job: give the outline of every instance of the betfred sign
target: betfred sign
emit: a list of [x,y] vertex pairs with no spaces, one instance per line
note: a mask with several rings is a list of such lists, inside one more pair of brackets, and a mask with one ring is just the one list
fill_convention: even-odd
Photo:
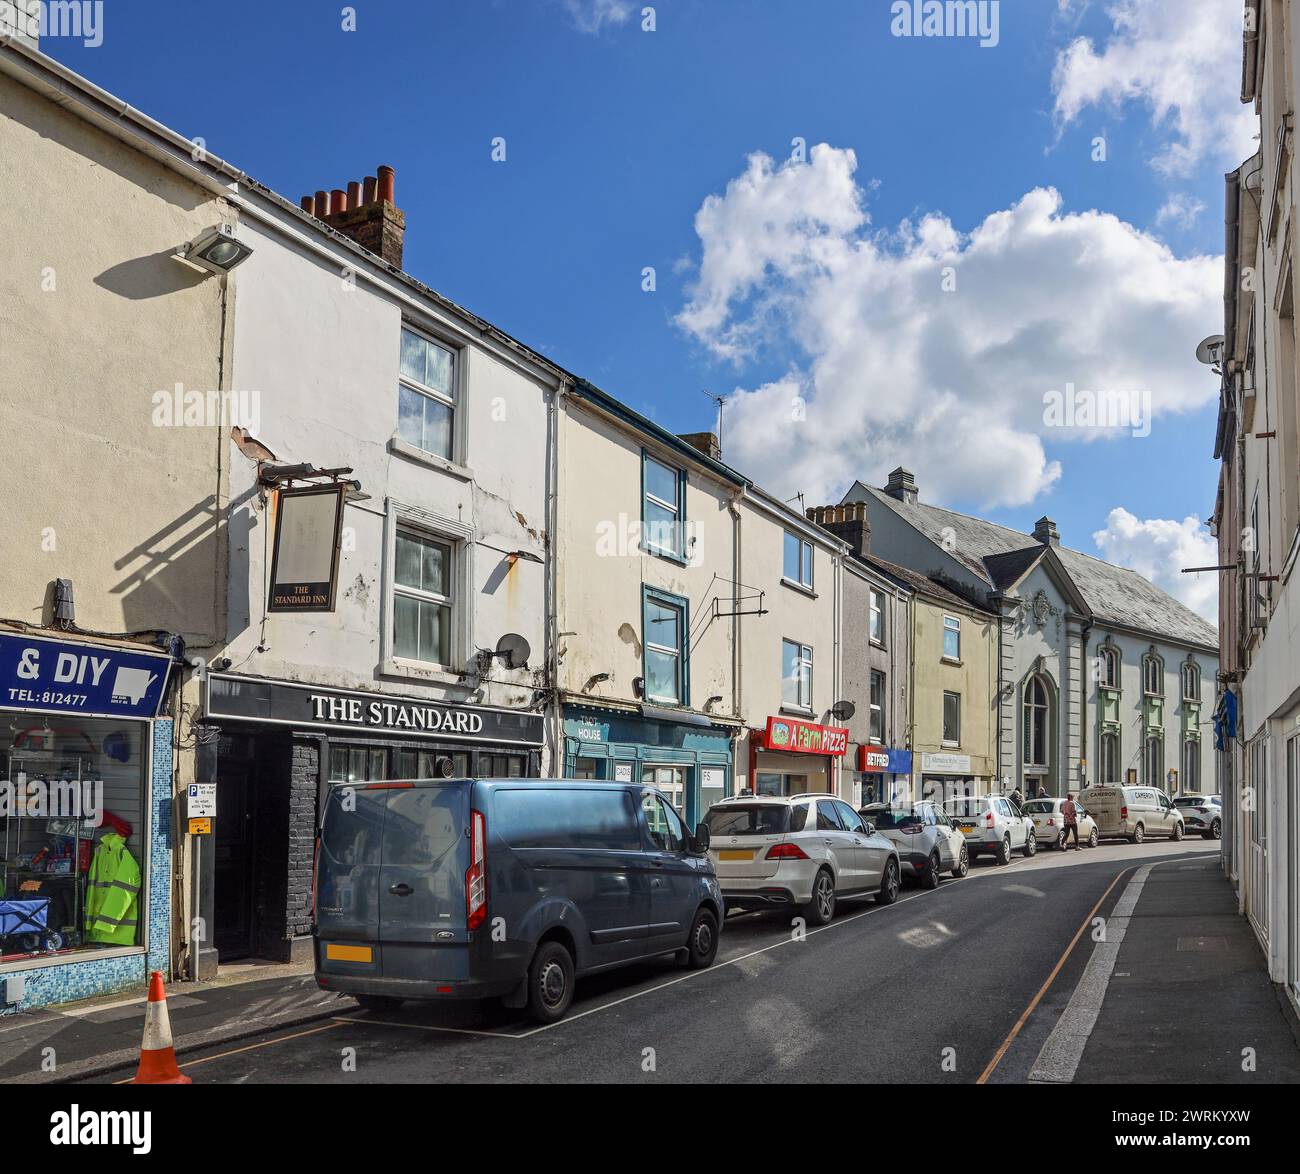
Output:
[[789,718],[769,717],[766,728],[765,741],[767,750],[835,756],[843,756],[848,750],[848,730]]
[[910,774],[912,769],[912,751],[900,750],[873,745],[863,744],[858,747],[857,764],[858,771],[864,773],[881,773]]

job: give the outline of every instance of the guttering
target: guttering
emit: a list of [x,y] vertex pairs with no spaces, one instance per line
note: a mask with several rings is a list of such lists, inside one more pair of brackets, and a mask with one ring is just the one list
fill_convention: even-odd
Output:
[[742,495],[745,500],[774,520],[810,539],[817,541],[837,554],[844,556],[852,553],[851,545],[831,532],[810,521],[803,515],[751,482],[747,482]]
[[[1259,21],[1258,0],[1245,0],[1243,12],[1243,53],[1240,101],[1244,104],[1254,101],[1257,96],[1258,65]],[[1246,13],[1253,13],[1253,18],[1247,18]]]

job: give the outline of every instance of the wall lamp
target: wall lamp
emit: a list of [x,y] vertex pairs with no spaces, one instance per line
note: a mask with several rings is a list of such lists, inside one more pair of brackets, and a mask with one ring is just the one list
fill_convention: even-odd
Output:
[[182,248],[176,256],[180,259],[219,275],[227,273],[248,258],[252,252],[252,248],[238,239],[233,225],[222,223],[206,230]]

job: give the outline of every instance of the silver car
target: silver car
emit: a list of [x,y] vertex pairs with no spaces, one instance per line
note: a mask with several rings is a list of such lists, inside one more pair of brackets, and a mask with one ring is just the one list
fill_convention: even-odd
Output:
[[1010,798],[993,795],[949,799],[943,806],[948,819],[963,833],[971,862],[984,853],[993,854],[999,865],[1010,864],[1013,851],[1020,849],[1027,858],[1036,854],[1037,840],[1032,822]]
[[[1032,821],[1039,844],[1061,848],[1065,847],[1065,820],[1060,810],[1065,800],[1061,798],[1030,799],[1023,806],[1022,810]],[[1078,841],[1081,846],[1096,847],[1099,840],[1099,832],[1096,822],[1075,799]]]
[[918,879],[926,889],[938,888],[942,872],[950,872],[954,878],[965,877],[969,868],[969,856],[963,833],[954,826],[940,807],[930,800],[918,803],[872,804],[858,810],[859,814],[881,834],[892,842],[898,850],[903,876]]
[[767,910],[800,908],[810,923],[822,926],[832,920],[838,899],[873,894],[879,904],[892,904],[898,896],[901,872],[898,852],[886,837],[878,834],[844,801],[830,794],[801,794],[787,797],[743,796],[720,801],[709,809],[704,820],[710,831],[710,853],[727,909]]
[[1190,834],[1200,834],[1207,839],[1220,839],[1222,832],[1222,800],[1220,795],[1185,794],[1174,797],[1173,803],[1183,816],[1186,832]]

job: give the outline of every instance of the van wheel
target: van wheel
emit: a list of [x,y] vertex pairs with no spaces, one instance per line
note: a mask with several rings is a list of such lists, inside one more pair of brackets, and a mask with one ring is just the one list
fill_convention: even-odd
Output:
[[558,941],[546,941],[538,949],[529,970],[529,985],[528,1004],[531,1016],[540,1023],[554,1023],[563,1018],[572,1000],[574,980],[574,963],[569,951]]
[[1140,823],[1136,825],[1133,833],[1129,837],[1131,843],[1136,845],[1144,842],[1144,827]]
[[692,969],[703,969],[709,967],[715,959],[719,945],[718,926],[716,918],[709,910],[701,908],[696,915],[687,944],[687,966]]
[[887,862],[883,873],[881,886],[876,896],[876,903],[880,905],[892,905],[897,899],[900,887],[899,868],[897,860],[890,858]]
[[936,852],[931,854],[921,878],[922,887],[929,890],[933,890],[939,886],[941,878],[940,856]]
[[1087,843],[1090,848],[1097,848],[1099,841],[1099,834],[1098,829],[1094,826],[1089,836]]
[[952,877],[959,879],[965,877],[969,870],[969,858],[966,846],[963,842],[956,867],[952,871]]
[[813,884],[812,899],[803,909],[808,921],[817,926],[828,924],[834,916],[836,900],[833,877],[828,870],[823,869],[818,872]]
[[1175,842],[1179,842],[1184,838],[1185,828],[1182,821],[1176,822],[1172,837]]
[[391,1012],[397,1010],[402,1004],[404,1000],[394,996],[386,996],[362,994],[358,994],[353,996],[360,1007],[365,1010],[373,1012]]
[[998,865],[1006,865],[1010,863],[1011,859],[1011,845],[1009,835],[1006,835],[998,848],[996,858]]

